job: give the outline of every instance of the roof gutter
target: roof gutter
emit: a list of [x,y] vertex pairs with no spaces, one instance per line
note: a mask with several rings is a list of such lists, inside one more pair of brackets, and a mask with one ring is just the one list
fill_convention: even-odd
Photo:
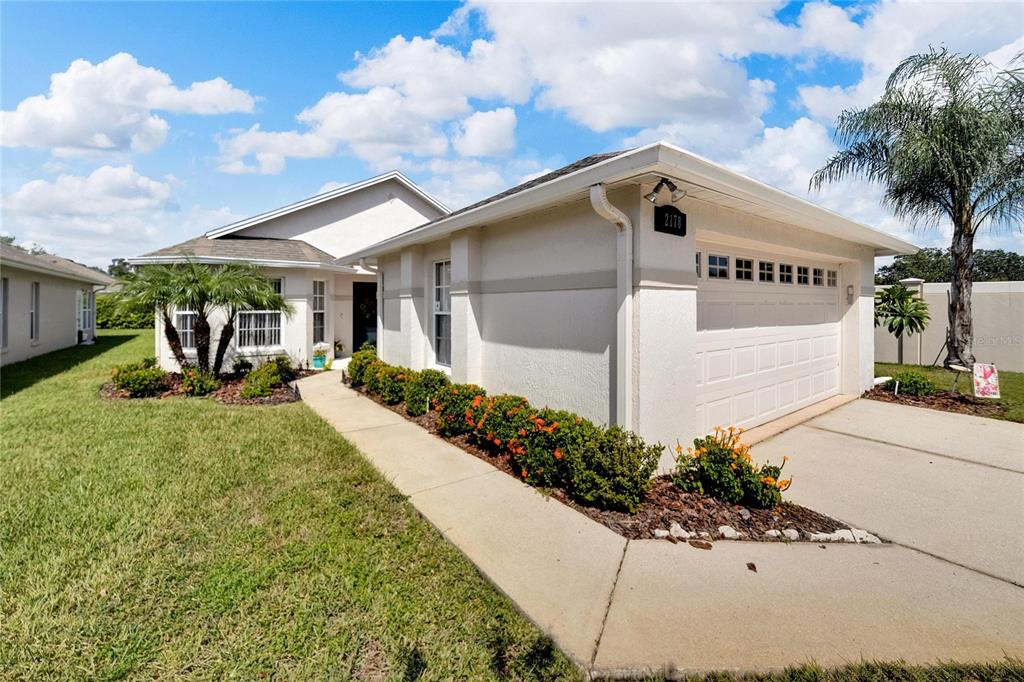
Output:
[[371,266],[366,263],[366,258],[360,258],[358,262],[359,263],[359,267],[371,273],[375,274],[379,274],[379,267],[375,266]]
[[633,370],[633,226],[629,217],[609,202],[604,184],[599,183],[591,186],[589,191],[590,203],[597,214],[617,227],[617,239],[616,290],[618,306],[616,321],[616,361],[615,394],[616,398],[615,419],[616,423],[626,429],[632,429],[633,401],[632,381]]

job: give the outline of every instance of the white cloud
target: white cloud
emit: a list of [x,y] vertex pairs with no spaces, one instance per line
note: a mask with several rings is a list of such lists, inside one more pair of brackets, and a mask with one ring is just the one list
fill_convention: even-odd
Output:
[[171,187],[169,182],[160,182],[137,173],[132,166],[102,166],[87,176],[61,175],[54,181],[34,180],[25,184],[3,200],[3,209],[20,214],[39,216],[89,216],[127,212],[134,212],[166,208],[170,199]]
[[320,194],[324,193],[345,187],[351,184],[350,182],[338,181],[328,181],[323,183],[316,193]]
[[154,111],[200,114],[220,114],[232,112],[253,112],[255,99],[246,92],[235,88],[222,78],[194,83],[186,90],[174,86],[169,75],[157,69],[140,65],[131,54],[119,53],[96,65],[83,59],[73,61],[65,72],[52,74],[49,93],[23,99],[13,111],[0,111],[0,142],[7,147],[49,148],[55,155],[112,154],[124,152],[148,152],[162,146],[170,125]]
[[474,113],[461,121],[452,140],[453,146],[459,155],[483,157],[506,155],[515,149],[515,138],[516,116],[514,109],[506,107],[490,111],[482,111]]

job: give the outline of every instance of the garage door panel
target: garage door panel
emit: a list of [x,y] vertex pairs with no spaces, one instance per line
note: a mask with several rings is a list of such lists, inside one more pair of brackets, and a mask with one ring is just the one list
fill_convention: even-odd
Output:
[[734,349],[734,355],[735,369],[733,378],[740,378],[753,375],[757,372],[757,356],[755,346],[747,346]]
[[732,362],[732,356],[731,349],[723,349],[705,353],[706,363],[705,384],[711,384],[726,381],[732,378],[731,370]]

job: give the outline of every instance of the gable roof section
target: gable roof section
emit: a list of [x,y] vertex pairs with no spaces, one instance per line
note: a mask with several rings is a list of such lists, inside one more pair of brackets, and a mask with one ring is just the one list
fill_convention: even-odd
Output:
[[338,259],[338,263],[352,263],[446,236],[458,230],[512,218],[551,206],[585,198],[593,184],[612,186],[639,182],[646,176],[663,176],[674,180],[694,198],[841,239],[874,247],[876,256],[915,253],[918,247],[881,231],[854,221],[806,200],[742,175],[668,143],[658,142],[643,147],[615,153],[592,155],[567,166],[396,236]]
[[0,243],[0,267],[16,267],[32,271],[82,282],[99,285],[109,285],[114,283],[114,278],[71,260],[50,254],[33,254],[13,246]]
[[304,199],[289,205],[278,208],[208,231],[205,235],[212,239],[220,238],[238,231],[347,195],[378,184],[393,180],[403,186],[438,211],[441,216],[450,214],[450,209],[425,191],[398,171],[392,171],[360,182],[348,185]]
[[246,261],[258,265],[278,267],[311,267],[350,272],[354,269],[337,264],[332,255],[302,240],[244,237],[225,237],[213,239],[206,236],[201,236],[174,246],[163,248],[128,261],[134,265],[183,262],[187,257],[202,262],[214,263],[236,261]]

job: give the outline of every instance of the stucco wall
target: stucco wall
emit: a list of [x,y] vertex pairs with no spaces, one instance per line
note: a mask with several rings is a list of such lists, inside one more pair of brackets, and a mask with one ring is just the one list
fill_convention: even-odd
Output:
[[[978,362],[994,364],[999,368],[1012,371],[1024,372],[1024,282],[982,282],[973,284],[972,311],[974,330],[974,354]],[[920,337],[915,335],[904,339],[904,362],[910,364],[932,364],[937,358],[940,365],[945,357],[944,345],[948,323],[948,283],[925,283],[924,298],[929,307],[931,322]],[[874,330],[875,357],[878,362],[897,362],[897,341],[883,326]],[[923,348],[919,355],[919,337]]]
[[[81,291],[91,291],[91,285],[9,266],[4,264],[1,275],[9,280],[8,307],[8,344],[0,353],[0,365],[5,365],[78,344],[77,325],[76,292]],[[29,328],[31,282],[40,282],[39,340],[31,341]]]

